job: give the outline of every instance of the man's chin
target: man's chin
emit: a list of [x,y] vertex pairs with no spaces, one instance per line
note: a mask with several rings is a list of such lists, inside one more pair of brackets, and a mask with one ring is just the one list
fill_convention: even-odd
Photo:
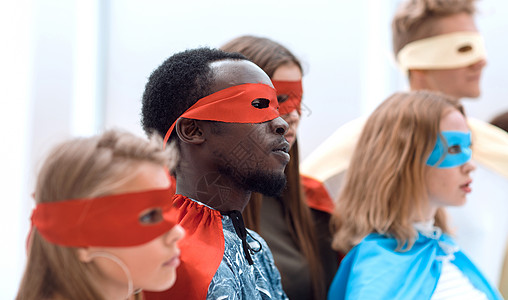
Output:
[[482,94],[478,91],[479,92],[472,93],[470,97],[468,97],[474,100],[478,100],[481,95]]
[[478,100],[481,95],[481,91],[478,89],[472,89],[470,90],[465,91],[458,97],[457,98],[459,99],[466,98],[469,100]]
[[287,182],[286,177],[284,173],[263,173],[259,172],[254,174],[250,174],[247,178],[245,182],[245,187],[249,190],[253,192],[257,192],[267,196],[276,197],[280,195],[284,189]]
[[246,172],[247,174],[235,172],[230,168],[223,168],[219,167],[219,173],[227,177],[234,179],[235,182],[246,191],[257,192],[267,196],[275,197],[280,195],[284,189],[287,181],[284,172],[284,167],[279,171],[268,172],[265,170],[257,170],[254,172]]

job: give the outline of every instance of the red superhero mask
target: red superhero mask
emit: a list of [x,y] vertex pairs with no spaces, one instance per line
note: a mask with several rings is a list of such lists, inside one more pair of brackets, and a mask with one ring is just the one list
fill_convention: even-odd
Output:
[[[200,99],[180,116],[184,118],[232,123],[260,123],[272,120],[279,116],[278,107],[279,107],[275,91],[272,87],[264,84],[247,83],[245,84],[234,86],[224,89]],[[166,144],[174,128],[176,121],[171,126],[164,137],[164,145]]]
[[140,245],[148,242],[170,230],[177,222],[177,210],[171,205],[174,194],[174,189],[171,185],[170,188],[113,195],[87,199],[76,199],[53,202],[39,203],[33,211],[31,219],[32,223],[46,240],[52,243],[64,246],[77,247],[95,246],[100,247],[126,247]]
[[302,83],[301,81],[281,81],[271,80],[276,90],[278,96],[284,95],[288,97],[284,101],[279,103],[280,106],[279,111],[280,115],[290,114],[289,113],[296,109],[301,116],[301,104],[303,92]]

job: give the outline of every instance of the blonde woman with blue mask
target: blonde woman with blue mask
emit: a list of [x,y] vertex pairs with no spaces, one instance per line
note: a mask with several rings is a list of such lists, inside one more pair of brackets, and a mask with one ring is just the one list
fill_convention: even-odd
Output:
[[502,299],[498,291],[486,279],[451,237],[444,210],[447,206],[462,206],[471,190],[471,173],[476,167],[471,161],[471,134],[462,109],[458,102],[441,94],[424,91],[396,93],[383,102],[368,119],[357,144],[333,218],[335,232],[333,244],[334,248],[348,253],[342,263],[329,291],[328,299],[466,299]]

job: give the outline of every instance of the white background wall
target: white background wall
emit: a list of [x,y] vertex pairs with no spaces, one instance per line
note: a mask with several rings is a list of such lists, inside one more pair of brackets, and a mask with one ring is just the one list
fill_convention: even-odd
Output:
[[[14,298],[25,261],[25,237],[28,230],[34,180],[37,168],[45,154],[54,143],[71,136],[93,134],[105,128],[121,127],[142,135],[140,124],[140,100],[147,77],[163,60],[175,52],[199,46],[218,47],[237,35],[252,34],[271,38],[287,46],[303,61],[305,67],[304,88],[304,103],[309,110],[303,117],[299,134],[302,157],[307,155],[340,125],[371,110],[394,91],[407,88],[405,79],[395,68],[391,54],[389,23],[398,0],[318,0],[314,1],[292,0],[260,0],[256,1],[208,0],[173,1],[161,0],[19,0],[0,2],[0,95],[1,171],[0,234],[3,238],[0,248],[0,289],[4,300]],[[480,4],[481,11],[477,18],[478,25],[486,39],[490,59],[482,81],[483,93],[481,99],[465,102],[468,115],[487,120],[499,112],[508,110],[508,86],[505,78],[508,62],[506,58],[508,21],[504,16],[508,8],[508,2],[501,0],[483,0]]]

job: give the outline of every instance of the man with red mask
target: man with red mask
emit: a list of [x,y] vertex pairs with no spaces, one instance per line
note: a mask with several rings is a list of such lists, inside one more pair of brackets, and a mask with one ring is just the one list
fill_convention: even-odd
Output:
[[265,241],[256,233],[245,228],[241,213],[248,201],[252,191],[274,196],[281,192],[286,183],[284,169],[289,160],[289,145],[284,137],[289,125],[279,116],[276,94],[268,76],[258,67],[239,54],[204,48],[186,51],[173,55],[154,71],[148,80],[143,97],[142,122],[145,132],[163,135],[167,143],[175,143],[180,155],[180,161],[174,172],[176,179],[176,195],[173,201],[179,210],[179,223],[187,231],[187,236],[180,244],[182,250],[181,261],[175,286],[164,293],[145,293],[146,299],[218,299],[224,297],[235,299],[287,299],[280,282],[280,275],[274,264],[272,255]]

